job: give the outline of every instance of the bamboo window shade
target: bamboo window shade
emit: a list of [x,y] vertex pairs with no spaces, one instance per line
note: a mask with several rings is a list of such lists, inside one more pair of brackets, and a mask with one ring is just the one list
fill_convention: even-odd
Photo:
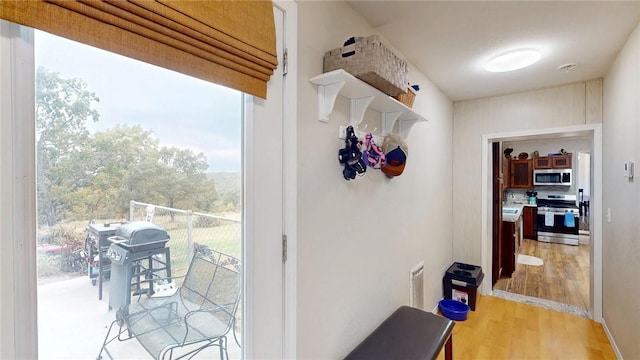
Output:
[[139,60],[242,91],[266,99],[267,83],[277,65],[275,25],[271,1],[182,1],[160,0],[0,0],[0,18],[47,32]]

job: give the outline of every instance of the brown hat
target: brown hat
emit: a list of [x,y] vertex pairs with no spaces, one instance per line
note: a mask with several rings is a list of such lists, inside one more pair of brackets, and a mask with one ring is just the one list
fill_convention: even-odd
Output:
[[405,167],[408,154],[408,147],[404,140],[398,134],[389,134],[385,136],[381,150],[385,153],[386,163],[381,169],[388,177],[392,177],[401,175]]

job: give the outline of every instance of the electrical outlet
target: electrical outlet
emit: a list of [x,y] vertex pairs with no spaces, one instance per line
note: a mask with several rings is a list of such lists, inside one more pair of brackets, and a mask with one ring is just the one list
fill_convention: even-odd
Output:
[[342,140],[346,139],[346,132],[347,126],[341,125],[339,127],[338,139],[344,139]]

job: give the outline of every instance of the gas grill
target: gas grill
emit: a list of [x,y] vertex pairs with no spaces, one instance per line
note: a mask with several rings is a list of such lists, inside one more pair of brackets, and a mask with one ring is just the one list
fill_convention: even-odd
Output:
[[107,251],[107,256],[111,261],[111,280],[109,299],[109,309],[120,309],[129,304],[133,288],[134,295],[146,293],[149,295],[153,294],[153,278],[171,277],[170,256],[170,248],[165,246],[170,239],[166,230],[152,223],[144,221],[137,221],[121,225],[116,231],[114,236],[107,238],[112,243]]
[[115,235],[107,238],[112,244],[107,253],[113,264],[115,262],[123,264],[131,261],[128,258],[129,254],[159,248],[163,248],[169,240],[169,235],[165,230],[149,222],[141,221],[136,221],[121,226],[115,231]]
[[84,248],[87,253],[89,262],[88,267],[88,274],[93,285],[98,285],[98,299],[102,300],[103,279],[110,277],[111,260],[106,255],[111,243],[108,238],[115,235],[116,229],[125,222],[107,223],[96,223],[91,220],[86,229],[86,234]]

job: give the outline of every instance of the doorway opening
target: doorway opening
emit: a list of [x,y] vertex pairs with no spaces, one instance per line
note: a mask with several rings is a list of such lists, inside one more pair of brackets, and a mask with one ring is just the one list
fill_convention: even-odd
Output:
[[[597,320],[601,318],[601,242],[600,225],[596,214],[602,210],[591,206],[588,213],[577,217],[580,203],[579,186],[584,190],[586,182],[574,178],[571,186],[506,186],[496,195],[493,175],[492,144],[499,143],[506,149],[513,149],[513,156],[524,158],[533,155],[545,155],[570,148],[575,160],[571,163],[576,176],[581,173],[588,179],[590,201],[601,196],[601,175],[598,171],[601,152],[601,128],[597,124],[567,128],[488,135],[483,137],[483,165],[486,171],[483,177],[483,191],[486,207],[484,212],[487,216],[483,222],[483,266],[493,269],[495,254],[499,254],[501,249],[496,249],[493,236],[495,215],[503,217],[502,209],[495,213],[494,204],[501,207],[537,208],[529,203],[532,193],[566,195],[575,210],[575,230],[583,220],[590,224],[588,235],[583,231],[580,235],[580,244],[571,245],[541,241],[533,236],[524,236],[526,225],[521,222],[516,234],[510,234],[516,240],[514,253],[503,253],[502,258],[513,256],[514,270],[498,278],[492,273],[492,281],[482,285],[484,291],[515,300],[533,303]],[[533,218],[544,227],[546,209],[540,207],[540,212]],[[505,215],[497,224],[505,224],[504,220],[511,221],[522,220],[522,216]],[[589,164],[588,168],[579,164],[578,155]],[[536,160],[529,157],[531,164]]]

